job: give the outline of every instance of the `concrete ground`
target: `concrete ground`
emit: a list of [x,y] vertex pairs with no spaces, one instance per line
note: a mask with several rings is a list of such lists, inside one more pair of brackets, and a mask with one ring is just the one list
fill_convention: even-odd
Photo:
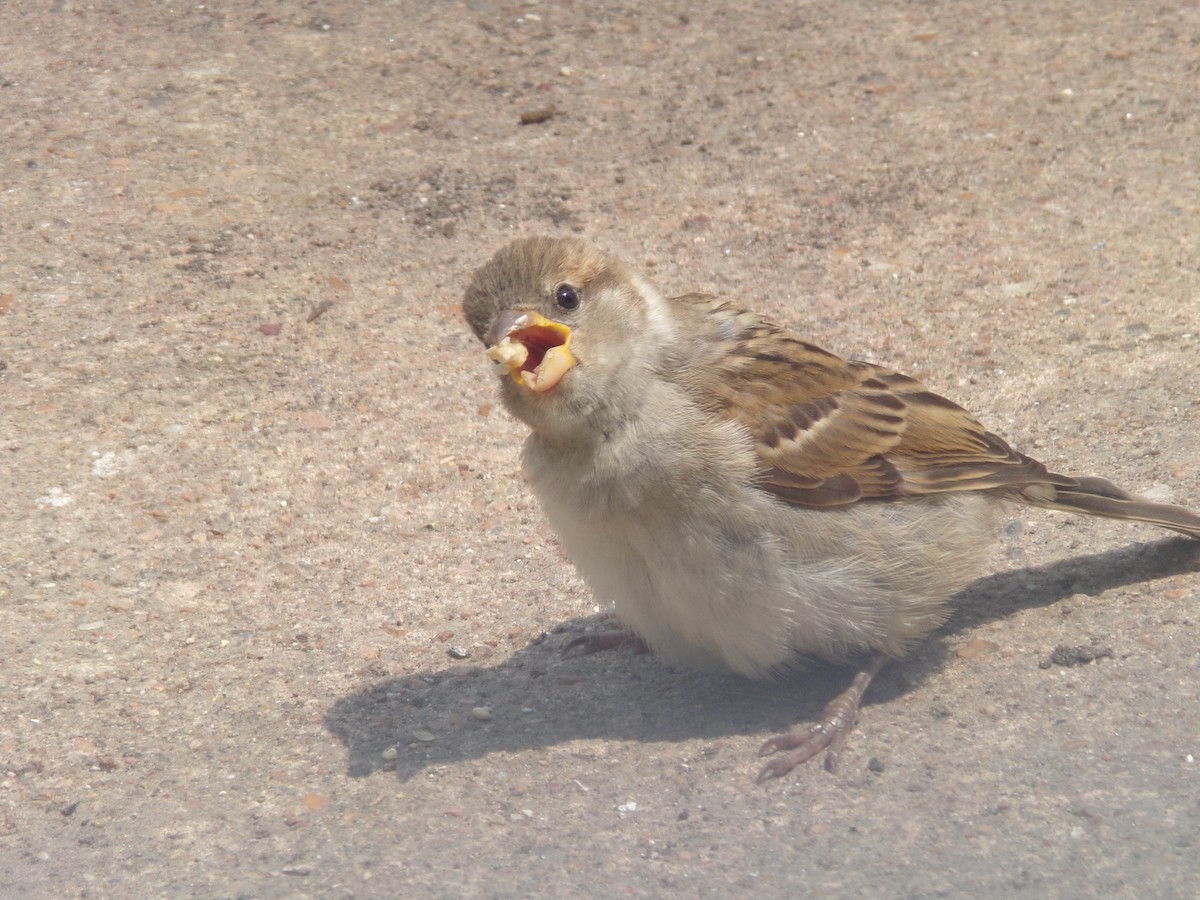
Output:
[[285,1],[177,3],[14,0],[0,6],[0,881],[14,897],[794,897],[1160,897],[1194,895],[1200,872],[1200,548],[1151,528],[1012,509],[990,572],[961,596],[949,625],[878,679],[836,775],[812,765],[756,787],[759,742],[817,714],[848,673],[824,668],[772,685],[672,670],[650,655],[559,656],[570,637],[603,623],[518,475],[521,428],[499,409],[490,365],[460,319],[459,299],[473,269],[514,235],[578,233],[626,256],[668,292],[718,291],[837,351],[919,374],[1019,447],[1063,471],[1100,474],[1158,498],[1200,507],[1200,7],[1190,2],[681,3]]

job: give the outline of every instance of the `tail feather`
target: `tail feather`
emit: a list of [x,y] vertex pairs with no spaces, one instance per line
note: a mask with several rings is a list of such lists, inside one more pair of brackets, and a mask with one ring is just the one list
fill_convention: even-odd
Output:
[[1076,513],[1149,523],[1181,533],[1200,541],[1200,515],[1184,507],[1151,501],[1125,491],[1105,479],[1093,476],[1075,477],[1075,485],[1034,485],[1019,494],[1022,500],[1033,505]]

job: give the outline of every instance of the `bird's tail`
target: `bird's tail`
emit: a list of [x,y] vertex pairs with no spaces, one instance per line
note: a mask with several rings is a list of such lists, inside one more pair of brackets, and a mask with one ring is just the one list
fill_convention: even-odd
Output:
[[1127,492],[1105,479],[1091,476],[1073,477],[1074,484],[1040,484],[1027,486],[1019,495],[1023,501],[1041,507],[1062,510],[1074,513],[1150,523],[1200,540],[1200,515],[1184,507],[1151,501]]

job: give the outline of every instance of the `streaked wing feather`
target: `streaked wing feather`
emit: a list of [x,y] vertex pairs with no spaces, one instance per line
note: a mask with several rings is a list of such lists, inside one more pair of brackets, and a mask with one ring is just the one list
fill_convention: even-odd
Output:
[[960,406],[932,392],[919,380],[869,363],[844,360],[755,316],[704,297],[685,298],[696,305],[708,304],[704,313],[721,319],[716,333],[725,340],[720,352],[697,378],[714,412],[739,423],[749,431],[763,465],[762,487],[788,503],[811,507],[841,506],[863,499],[885,499],[951,491],[991,490],[1016,492],[1040,484],[1071,486],[1075,480],[1048,472],[1042,464],[1013,450]]

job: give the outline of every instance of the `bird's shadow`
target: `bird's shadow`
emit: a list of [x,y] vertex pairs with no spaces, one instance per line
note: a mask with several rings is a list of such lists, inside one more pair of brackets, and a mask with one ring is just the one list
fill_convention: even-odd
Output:
[[[380,770],[393,770],[405,781],[430,766],[468,761],[496,753],[513,753],[589,739],[671,742],[785,731],[796,723],[816,719],[825,703],[849,683],[849,670],[826,665],[773,682],[754,682],[739,677],[676,672],[651,655],[634,656],[623,652],[562,656],[561,651],[573,636],[598,623],[595,617],[569,620],[551,634],[492,667],[462,663],[381,681],[338,700],[325,715],[325,726],[349,749],[348,774],[358,778]],[[1074,594],[1097,595],[1115,587],[1200,570],[1200,544],[1181,538],[1171,538],[984,577],[955,597],[952,618],[907,659],[884,670],[868,695],[868,703],[892,700],[945,664],[952,635],[1027,608],[1044,606]]]

